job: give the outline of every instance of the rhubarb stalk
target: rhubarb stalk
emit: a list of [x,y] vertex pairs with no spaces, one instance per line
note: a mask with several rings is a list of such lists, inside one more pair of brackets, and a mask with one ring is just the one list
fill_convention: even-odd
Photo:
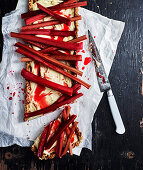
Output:
[[55,103],[47,107],[33,112],[25,113],[25,117],[24,119],[26,122],[29,118],[33,117],[34,118],[36,116],[41,116],[49,113],[66,104],[69,104],[76,100],[78,98],[84,95],[81,93],[78,94],[71,96],[73,97],[69,97],[69,98],[64,100],[64,101],[57,103]]
[[[46,61],[51,63],[59,67],[64,68],[73,72],[81,76],[82,76],[82,72],[72,67],[60,62],[53,58],[49,57],[46,55],[42,54],[42,53],[31,48],[26,45],[23,44],[19,42],[15,44],[15,46],[23,48],[25,50],[27,50],[37,56],[34,57],[38,56],[43,59],[46,60]],[[24,53],[26,53],[25,51]]]
[[59,21],[54,20],[56,21],[45,21],[41,23],[29,25],[23,26],[21,29],[22,31],[32,29],[43,27],[47,26],[51,26],[56,25],[62,23]]
[[58,36],[67,36],[65,37],[70,36],[75,36],[76,35],[76,31],[64,31],[58,30],[44,29],[28,29],[30,30],[21,31],[21,34],[25,34],[29,35],[27,34],[32,35],[43,35]]
[[83,45],[81,43],[77,43],[67,42],[57,40],[53,40],[45,38],[38,37],[30,35],[25,35],[17,33],[11,32],[11,37],[19,38],[22,39],[30,41],[33,41],[48,45],[55,46],[59,47],[63,49],[75,50],[79,50],[83,48]]
[[57,14],[53,11],[49,9],[45,8],[45,7],[38,3],[37,4],[39,9],[40,9],[46,13],[52,16],[56,19],[66,24],[66,25],[70,25],[71,21],[67,18],[61,16]]
[[39,144],[38,149],[37,156],[41,158],[44,150],[44,146],[47,138],[47,134],[49,130],[49,125],[45,127],[42,133]]
[[48,80],[44,78],[42,78],[39,76],[35,75],[32,73],[28,71],[23,68],[21,72],[21,74],[25,79],[36,83],[43,86],[56,90],[64,94],[66,94],[70,96],[72,96],[73,90],[72,88],[66,87],[61,85]]
[[33,23],[38,20],[42,19],[48,15],[44,13],[45,14],[39,14],[35,16],[31,17],[27,19],[26,19],[25,23],[26,21],[26,25],[29,25]]
[[57,130],[55,134],[48,142],[45,146],[45,149],[50,149],[51,147],[58,138],[70,124],[74,121],[77,116],[76,115],[72,115],[69,119],[62,123],[58,130]]
[[78,122],[74,122],[74,123],[70,132],[70,136],[69,134],[68,139],[65,147],[63,152],[61,156],[65,155],[67,153],[71,140],[72,137],[75,131],[75,129],[77,126]]

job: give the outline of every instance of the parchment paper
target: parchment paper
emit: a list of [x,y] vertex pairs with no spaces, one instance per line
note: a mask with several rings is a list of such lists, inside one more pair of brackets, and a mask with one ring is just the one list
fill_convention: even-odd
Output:
[[[10,38],[10,32],[19,32],[21,27],[25,23],[20,19],[20,14],[27,11],[27,1],[22,0],[18,2],[17,9],[8,14],[3,18],[2,23],[2,31],[4,38],[4,43],[2,61],[0,65],[0,95],[1,93],[0,102],[0,146],[3,147],[8,146],[13,144],[17,144],[23,146],[30,146],[32,142],[42,131],[45,124],[47,124],[58,116],[62,109],[62,108],[55,111],[49,114],[36,119],[32,120],[28,122],[23,122],[24,112],[24,105],[25,95],[24,97],[25,80],[22,78],[20,73],[22,68],[26,65],[20,61],[21,57],[20,55],[14,52],[16,47],[12,46],[19,40],[14,38]],[[88,39],[84,43],[84,49],[78,53],[83,55],[83,61],[79,63],[79,69],[83,71],[82,79],[92,85],[89,90],[83,87],[79,90],[85,95],[78,99],[76,103],[70,105],[72,106],[71,114],[77,114],[77,121],[79,121],[79,126],[81,133],[82,131],[83,140],[79,147],[76,147],[73,152],[73,153],[80,156],[81,149],[85,147],[92,150],[92,132],[91,125],[93,118],[95,112],[102,97],[103,93],[100,92],[97,81],[94,65],[92,61],[88,64],[84,66],[84,61],[85,57],[91,57],[91,56],[88,50]],[[79,21],[79,36],[87,34],[88,29],[90,30],[94,38],[101,55],[107,74],[109,74],[116,51],[117,47],[119,41],[124,28],[124,23],[107,18],[96,13],[90,11],[83,8],[79,8],[79,13],[82,17],[82,21]]]

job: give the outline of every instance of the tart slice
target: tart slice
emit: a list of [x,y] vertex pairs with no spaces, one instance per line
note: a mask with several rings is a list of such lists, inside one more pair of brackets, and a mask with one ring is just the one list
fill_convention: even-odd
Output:
[[60,157],[60,158],[66,154],[68,151],[72,156],[72,148],[78,146],[82,139],[82,135],[77,126],[78,122],[75,121],[76,115],[71,115],[70,112],[70,106],[66,106],[63,111],[56,120],[52,121],[50,124],[45,127],[41,135],[37,137],[34,143],[31,148],[35,155],[37,155],[39,159],[52,159],[56,156]]
[[[63,94],[59,92],[50,88],[44,87],[43,87],[31,81],[26,81],[26,98],[25,109],[25,113],[33,112],[47,107],[55,103],[62,95]],[[29,62],[27,62],[26,67],[29,71],[36,75],[38,75],[54,82],[64,86],[71,87],[73,86],[73,83],[71,79],[55,71],[50,68],[43,66],[40,64],[33,61]],[[76,31],[76,35],[74,36],[63,37],[59,36],[35,35],[39,37],[40,37],[53,39],[63,41],[68,41],[73,39],[77,37],[78,28],[77,21],[73,21],[69,27],[65,24],[59,24],[51,26],[40,27],[40,29],[49,29],[53,30],[70,31]],[[38,3],[44,6],[45,7],[50,7],[54,6],[63,2],[64,1],[46,0],[29,0],[29,9],[30,11],[34,11],[38,10],[38,6],[37,5]],[[65,17],[73,17],[78,15],[78,9],[76,8],[70,8],[72,9],[60,10],[62,11],[57,11],[57,15],[58,14]],[[46,17],[31,24],[41,23],[47,21],[56,20],[50,16],[47,15]],[[75,51],[55,50],[55,53],[58,52],[66,53],[71,54],[75,54]],[[42,49],[34,45],[30,44],[32,48],[36,50],[40,50]],[[66,61],[61,61],[67,65],[71,65],[71,63]],[[75,66],[74,62],[72,62],[72,66]]]

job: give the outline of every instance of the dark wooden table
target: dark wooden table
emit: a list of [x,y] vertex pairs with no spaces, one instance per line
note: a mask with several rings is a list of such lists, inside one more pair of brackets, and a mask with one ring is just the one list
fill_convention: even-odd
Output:
[[[143,66],[142,64],[143,36],[143,0],[88,0],[88,4],[87,9],[97,12],[107,17],[123,21],[126,23],[125,29],[119,44],[116,55],[109,78],[111,82],[113,90],[124,122],[126,127],[126,133],[123,135],[117,135],[115,132],[115,128],[108,104],[106,95],[103,97],[97,110],[92,124],[93,130],[93,140],[92,138],[93,152],[87,149],[83,149],[80,157],[76,156],[66,156],[61,159],[56,158],[52,160],[44,161],[39,161],[30,150],[30,148],[23,148],[16,145],[5,148],[0,148],[0,170],[77,170],[143,170],[143,121],[141,122],[143,115],[142,73],[141,71]],[[9,12],[15,8],[17,1],[15,0],[0,0],[1,18],[5,13]],[[0,46],[2,51],[2,34]],[[95,120],[97,125],[95,127]]]

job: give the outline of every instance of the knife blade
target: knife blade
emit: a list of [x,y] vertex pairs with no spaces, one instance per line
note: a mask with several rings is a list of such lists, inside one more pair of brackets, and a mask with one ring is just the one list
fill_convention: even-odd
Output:
[[116,132],[119,134],[123,134],[125,132],[125,128],[119,111],[115,98],[112,91],[111,86],[106,73],[105,70],[104,65],[103,65],[101,57],[97,47],[93,38],[90,31],[88,29],[89,43],[89,51],[91,52],[93,60],[95,64],[95,68],[98,82],[99,87],[101,92],[107,92],[107,93],[109,104],[111,111],[116,127]]

